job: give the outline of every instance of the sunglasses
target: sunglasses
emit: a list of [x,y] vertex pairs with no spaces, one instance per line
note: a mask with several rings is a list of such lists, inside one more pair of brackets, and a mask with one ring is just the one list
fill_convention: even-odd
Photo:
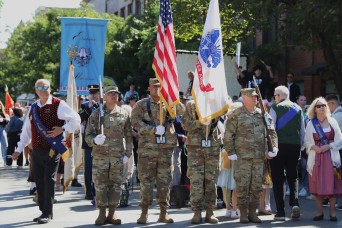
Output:
[[49,89],[49,86],[38,86],[36,87],[38,91],[47,90]]
[[315,105],[316,108],[319,108],[324,107],[325,109],[326,105],[327,104],[318,104],[320,105]]

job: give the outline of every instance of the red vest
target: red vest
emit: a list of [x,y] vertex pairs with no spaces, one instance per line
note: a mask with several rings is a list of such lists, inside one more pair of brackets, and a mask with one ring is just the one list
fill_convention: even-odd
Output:
[[[39,118],[44,126],[49,130],[53,130],[51,129],[56,126],[62,127],[64,123],[64,120],[62,120],[58,119],[57,111],[58,109],[59,104],[61,100],[57,98],[53,97],[52,98],[52,104],[48,104],[42,107],[37,106],[38,108],[38,114]],[[45,148],[50,148],[50,146],[48,142],[39,134],[33,122],[32,117],[32,109],[29,115],[31,124],[32,140],[32,148],[34,149],[38,147]]]

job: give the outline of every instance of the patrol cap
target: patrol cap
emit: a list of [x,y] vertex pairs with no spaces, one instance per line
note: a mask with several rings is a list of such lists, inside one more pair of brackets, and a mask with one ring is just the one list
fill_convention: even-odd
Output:
[[158,79],[156,78],[150,78],[149,81],[149,86],[160,85],[160,83]]
[[99,85],[88,85],[88,89],[90,94],[94,94],[98,92],[99,92]]
[[250,96],[258,96],[258,95],[255,90],[254,88],[243,88],[245,89],[241,89],[241,95]]
[[115,92],[119,94],[121,94],[121,93],[118,89],[118,87],[114,86],[108,86],[104,88],[104,93]]

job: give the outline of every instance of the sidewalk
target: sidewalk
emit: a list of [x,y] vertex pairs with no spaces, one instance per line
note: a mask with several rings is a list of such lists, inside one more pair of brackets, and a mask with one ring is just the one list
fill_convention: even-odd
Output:
[[[70,187],[66,193],[56,192],[56,198],[58,201],[54,206],[54,218],[50,223],[42,225],[32,222],[32,219],[40,215],[40,211],[36,205],[32,200],[33,197],[29,195],[29,184],[26,180],[28,175],[28,166],[18,171],[15,167],[7,170],[1,167],[0,172],[0,227],[59,227],[100,227],[93,225],[99,212],[92,206],[90,201],[84,199],[83,188],[76,188]],[[293,221],[289,218],[290,214],[290,209],[287,205],[286,212],[288,217],[285,222],[273,222],[273,215],[267,216],[260,216],[262,224],[240,224],[238,219],[233,220],[224,217],[225,209],[221,209],[214,212],[221,222],[214,227],[298,227],[302,228],[315,227],[342,227],[342,212],[337,210],[337,217],[339,221],[335,223],[329,221],[329,215],[328,208],[324,208],[325,219],[318,222],[311,221],[315,214],[315,201],[302,198],[300,199],[301,213],[301,219],[298,221]],[[135,190],[129,199],[130,206],[123,208],[118,208],[117,214],[122,221],[121,227],[164,227],[166,224],[157,223],[159,212],[159,208],[154,204],[149,211],[149,222],[145,225],[138,225],[136,222],[140,215],[139,200],[139,190],[138,186],[134,186]],[[169,210],[170,216],[174,219],[175,223],[171,224],[167,224],[167,227],[208,227],[213,225],[205,223],[193,226],[190,222],[193,214],[190,208],[177,209],[173,208]],[[79,179],[83,185],[83,174],[80,172]],[[272,200],[272,210],[276,208]],[[113,226],[108,224],[103,227]],[[202,216],[206,216],[203,211]]]

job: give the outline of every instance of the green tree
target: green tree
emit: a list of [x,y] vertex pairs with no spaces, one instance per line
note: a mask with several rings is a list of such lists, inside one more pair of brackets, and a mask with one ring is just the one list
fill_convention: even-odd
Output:
[[305,49],[306,50],[317,50],[321,49],[328,67],[324,77],[332,78],[339,94],[340,98],[342,98],[342,22],[342,1],[326,0],[293,0],[291,1],[287,1],[287,4],[280,5],[280,9],[282,13],[288,13],[285,22],[283,33],[288,40],[289,48],[293,45],[296,45]]
[[[50,9],[36,16],[32,22],[22,23],[14,30],[11,37],[8,42],[8,46],[4,51],[0,64],[0,80],[15,90],[13,94],[17,95],[23,92],[33,92],[33,86],[35,81],[40,78],[51,80],[53,92],[59,87],[60,71],[60,47],[61,27],[58,17],[63,16],[68,17],[83,16],[97,18],[101,17],[110,19],[108,26],[108,31],[109,37],[113,37],[123,23],[123,19],[113,15],[105,14],[101,15],[87,7],[82,9],[71,9],[66,10],[62,9]],[[111,45],[113,40],[109,39],[106,49],[106,53],[110,53]]]

